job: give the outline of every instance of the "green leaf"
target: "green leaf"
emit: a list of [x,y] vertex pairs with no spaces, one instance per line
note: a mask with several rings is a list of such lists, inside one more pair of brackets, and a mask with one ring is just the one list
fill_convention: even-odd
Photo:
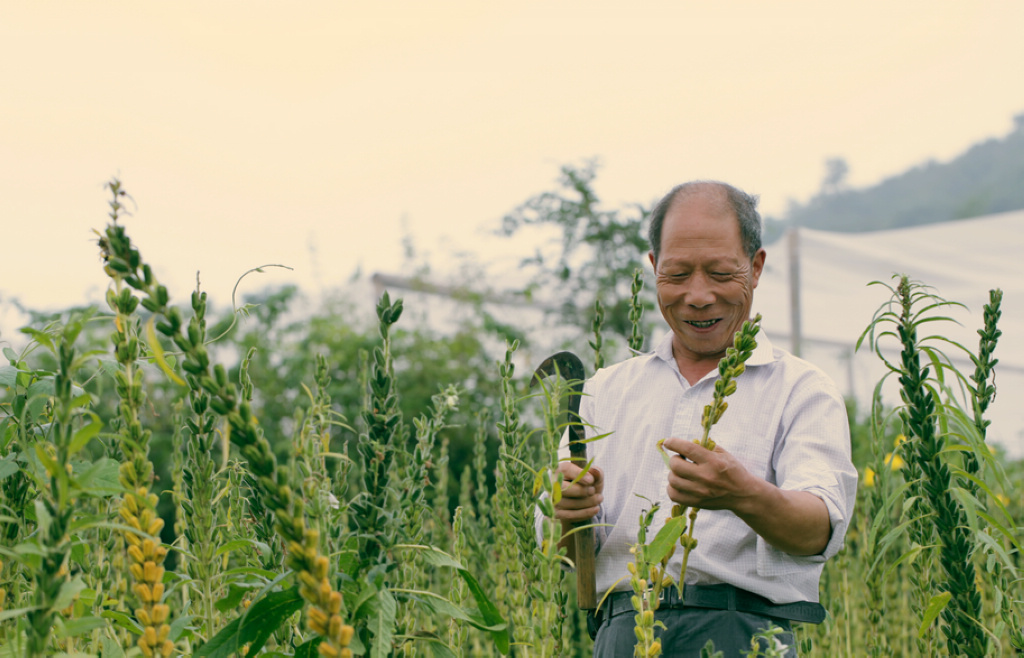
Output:
[[943,592],[932,597],[923,615],[921,625],[918,634],[918,638],[923,638],[931,624],[946,606],[953,596],[950,592]]
[[0,387],[15,387],[17,379],[18,369],[11,365],[6,365],[4,366],[0,366]]
[[63,627],[57,635],[60,638],[71,638],[80,636],[93,630],[107,625],[107,621],[99,617],[89,616],[90,617],[74,618],[68,620],[63,623]]
[[432,638],[425,638],[431,650],[432,655],[438,658],[457,658],[457,656],[448,645],[442,642],[441,640]]
[[402,544],[404,545],[396,545],[394,549],[413,549],[419,551],[418,555],[428,566],[453,568],[458,570],[466,568],[459,561],[449,554],[433,546]]
[[220,612],[226,612],[238,607],[246,593],[255,589],[259,589],[262,585],[254,584],[247,587],[231,583],[227,594],[215,603],[215,608]]
[[509,634],[506,622],[501,616],[497,608],[491,601],[473,576],[466,569],[459,569],[458,572],[469,588],[477,604],[484,621],[489,627],[496,628],[500,625],[502,630],[496,631],[491,631],[491,635],[499,651],[503,654],[509,654]]
[[154,328],[155,318],[151,317],[145,327],[145,334],[147,343],[151,351],[153,357],[159,367],[168,377],[173,382],[183,387],[187,385],[185,381],[176,373],[168,363],[164,356],[164,351]]
[[102,650],[101,655],[105,658],[125,658],[124,652],[120,645],[120,643],[111,638],[105,637],[101,639],[102,645]]
[[220,546],[216,552],[216,556],[220,556],[227,553],[243,548],[255,545],[255,541],[247,539],[238,539],[226,543]]
[[13,454],[8,454],[2,459],[0,459],[0,481],[5,479],[18,472],[20,468]]
[[648,545],[647,555],[650,562],[654,564],[660,563],[669,553],[674,547],[686,528],[687,522],[687,516],[683,514],[679,516],[670,518],[657,534],[652,542]]
[[39,460],[49,475],[54,478],[58,477],[60,469],[56,462],[48,453],[43,443],[35,443],[35,449],[36,455]]
[[251,606],[247,612],[227,625],[216,635],[198,649],[194,655],[198,658],[208,657],[215,658],[228,658],[237,652],[243,645],[250,644],[249,655],[255,655],[271,635],[276,630],[293,614],[303,607],[304,602],[298,592],[297,586],[287,590],[269,593]]
[[381,589],[376,596],[373,612],[368,621],[368,627],[376,639],[371,648],[371,658],[388,658],[391,653],[397,614],[397,602],[387,589]]
[[142,628],[134,618],[124,613],[112,610],[105,610],[101,613],[101,617],[110,619],[119,626],[137,635],[142,635]]
[[318,636],[304,643],[296,648],[293,658],[319,658],[320,655],[317,648],[324,638]]
[[[44,537],[48,535],[49,528],[52,522],[52,517],[46,507],[43,500],[37,498],[34,502],[34,508],[40,536]],[[37,443],[37,448],[40,446]]]
[[[190,615],[183,615],[183,616],[176,618],[170,625],[169,639],[173,642],[176,642],[188,628],[194,616]],[[191,630],[188,635],[192,635]]]
[[3,355],[12,363],[18,362],[17,354],[9,347],[4,347],[2,350]]
[[123,489],[119,481],[119,473],[120,463],[108,457],[102,457],[93,462],[75,464],[82,469],[77,474],[76,484],[87,494],[99,496],[109,496],[121,493]]
[[66,608],[72,604],[75,596],[88,587],[81,577],[77,577],[72,580],[67,581],[63,583],[52,605],[53,608],[59,610]]
[[69,446],[69,455],[73,455],[79,451],[87,445],[89,441],[97,435],[103,427],[103,421],[97,416],[92,414],[92,422],[76,431]]

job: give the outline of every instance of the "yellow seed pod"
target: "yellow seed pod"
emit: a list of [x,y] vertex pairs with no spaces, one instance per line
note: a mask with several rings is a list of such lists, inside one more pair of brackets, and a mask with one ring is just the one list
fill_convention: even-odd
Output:
[[144,640],[147,645],[151,647],[155,647],[157,643],[157,634],[156,629],[151,626],[145,628],[141,639]]
[[321,642],[318,646],[318,653],[326,658],[336,658],[343,655],[339,650],[332,646],[327,642]]
[[122,504],[124,509],[131,513],[136,514],[138,513],[138,506],[137,499],[131,495],[127,495],[123,500]]
[[158,604],[153,606],[152,611],[152,619],[154,624],[162,624],[169,618],[169,606],[165,604]]
[[319,532],[314,528],[307,528],[303,534],[306,548],[310,550],[316,550],[319,543]]
[[143,655],[148,658],[154,655],[153,649],[146,643],[144,638],[140,638],[137,644]]
[[327,609],[330,614],[337,614],[340,612],[342,601],[342,595],[338,592],[332,592],[329,600]]
[[127,551],[132,560],[136,563],[141,564],[145,563],[146,559],[143,551],[137,546],[129,546]]
[[354,655],[351,649],[345,648],[341,650],[341,658],[352,658],[355,656]]
[[162,518],[158,517],[150,523],[147,528],[147,532],[151,535],[156,536],[160,533],[164,526],[164,522]]
[[643,611],[643,625],[647,628],[653,627],[654,621],[654,612],[649,609]]
[[311,606],[308,611],[308,619],[311,625],[314,623],[321,627],[326,627],[329,621],[327,615],[321,610],[315,606]]
[[[130,546],[141,547],[141,539],[135,533],[127,532],[123,535]],[[117,559],[115,556],[115,560]]]
[[327,558],[321,555],[317,557],[314,563],[314,574],[317,579],[325,579],[328,574],[329,563]]
[[627,563],[627,569],[631,575],[636,575],[637,571],[635,563],[631,562]]
[[133,528],[141,529],[138,518],[134,512],[123,506],[118,509],[118,514],[125,520],[126,524]]
[[656,639],[652,643],[649,648],[649,656],[656,656],[660,655],[662,648],[661,641]]
[[135,610],[136,618],[142,626],[147,627],[152,625],[153,623],[152,619],[149,614],[145,608],[140,608]]
[[161,646],[163,656],[170,658],[174,653],[174,643],[168,639],[164,641],[162,647]]
[[143,567],[139,564],[135,563],[130,566],[130,572],[135,581],[144,581],[144,574]]
[[320,583],[318,592],[319,596],[319,601],[325,604],[325,603],[329,601],[332,590],[330,584],[326,578],[325,578],[320,581]]
[[163,644],[168,638],[170,630],[170,626],[167,624],[161,624],[158,634],[158,643]]
[[162,579],[162,570],[152,561],[145,561],[143,568],[144,576],[143,580],[150,583],[154,583]]
[[338,615],[332,615],[328,625],[328,637],[335,640],[339,639],[343,625],[341,617]]
[[354,628],[350,625],[344,625],[341,630],[339,637],[340,644],[347,646],[351,641],[354,635]]
[[146,538],[142,540],[141,548],[142,552],[146,559],[154,559],[156,554],[156,545],[150,538]]
[[639,626],[634,626],[634,632],[636,637],[639,642],[644,642],[645,639],[643,631]]
[[648,583],[647,579],[640,579],[639,582],[639,589],[642,591],[646,591]]
[[138,514],[138,520],[141,526],[146,527],[152,522],[154,518],[154,512],[150,509],[142,509]]
[[152,586],[152,590],[153,596],[152,602],[158,602],[162,599],[164,592],[164,584],[161,582],[157,582]]
[[661,584],[662,588],[666,589],[670,587],[674,584],[674,580],[670,575],[666,575]]
[[152,603],[153,601],[152,591],[149,586],[144,583],[136,583],[133,588],[133,591],[142,603]]
[[304,584],[300,584],[299,594],[302,598],[307,601],[315,601],[317,598],[317,590],[309,587]]
[[322,636],[327,637],[327,630],[326,626],[320,624],[311,619],[309,619],[307,623],[308,627],[314,632]]

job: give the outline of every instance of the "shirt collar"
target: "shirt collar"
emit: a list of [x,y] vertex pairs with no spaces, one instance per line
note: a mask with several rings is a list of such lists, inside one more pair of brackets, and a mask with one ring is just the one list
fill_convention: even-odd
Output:
[[[775,360],[773,344],[762,329],[756,336],[757,346],[745,364],[749,366],[765,365]],[[676,366],[672,353],[672,344],[673,334],[670,330],[663,337],[656,346],[654,353],[658,358],[675,368]],[[712,372],[717,373],[717,369]]]

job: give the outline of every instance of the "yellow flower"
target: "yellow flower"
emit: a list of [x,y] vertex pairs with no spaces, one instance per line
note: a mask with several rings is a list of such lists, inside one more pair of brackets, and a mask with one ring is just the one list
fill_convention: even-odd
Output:
[[888,453],[885,458],[885,463],[889,465],[893,471],[898,470],[905,465],[905,461],[898,455],[893,453]]
[[900,434],[898,435],[897,435],[894,441],[894,447],[897,447],[902,443],[906,441],[906,438],[904,434]]
[[865,471],[864,478],[864,485],[868,487],[873,487],[875,483],[875,479],[876,475],[874,470],[869,467],[867,467]]
[[1010,501],[1010,500],[1006,495],[1002,494],[997,494],[997,498],[1004,506],[1009,505]]

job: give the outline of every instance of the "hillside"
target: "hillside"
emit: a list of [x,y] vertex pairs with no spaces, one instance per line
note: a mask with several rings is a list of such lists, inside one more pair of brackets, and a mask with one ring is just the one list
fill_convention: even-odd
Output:
[[[951,161],[944,163],[929,161],[871,187],[860,189],[846,189],[840,184],[823,185],[823,191],[804,204],[793,204],[781,221],[786,226],[800,226],[822,230],[852,232],[898,228],[960,219],[1024,208],[1024,113],[1015,116],[1015,129],[1002,139],[990,139],[975,145]],[[836,160],[843,169],[846,163]]]

